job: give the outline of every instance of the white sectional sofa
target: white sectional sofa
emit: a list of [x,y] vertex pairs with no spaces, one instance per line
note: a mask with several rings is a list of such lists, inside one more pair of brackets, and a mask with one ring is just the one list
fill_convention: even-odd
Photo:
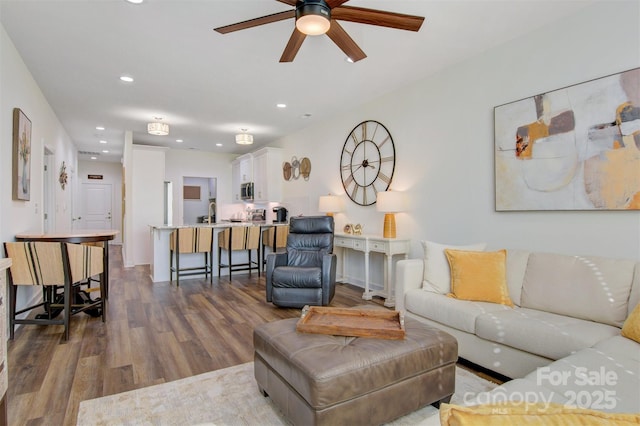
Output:
[[549,398],[554,402],[614,412],[640,412],[640,343],[621,336],[621,327],[640,300],[640,261],[507,250],[506,263],[506,282],[513,307],[496,303],[462,300],[447,296],[448,289],[430,283],[424,263],[433,265],[435,255],[432,247],[430,257],[398,261],[396,280],[396,308],[408,316],[445,330],[458,339],[460,357],[513,379],[486,396],[489,400],[480,402],[491,403],[493,397],[523,397]]

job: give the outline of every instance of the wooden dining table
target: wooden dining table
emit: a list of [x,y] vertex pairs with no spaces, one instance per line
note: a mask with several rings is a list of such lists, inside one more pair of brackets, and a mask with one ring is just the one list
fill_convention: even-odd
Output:
[[105,299],[108,299],[109,289],[109,251],[108,242],[114,239],[119,232],[118,230],[108,229],[103,230],[76,230],[65,232],[41,233],[20,233],[15,236],[16,241],[34,241],[74,243],[78,244],[83,243],[102,243],[103,249],[103,272],[100,279],[104,280],[105,290]]

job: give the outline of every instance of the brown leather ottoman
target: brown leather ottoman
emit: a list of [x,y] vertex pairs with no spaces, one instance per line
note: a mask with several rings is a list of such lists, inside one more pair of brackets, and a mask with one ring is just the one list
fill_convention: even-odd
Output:
[[405,319],[406,338],[402,340],[391,340],[298,333],[296,329],[297,318],[266,323],[256,327],[254,331],[255,364],[254,373],[261,392],[270,397],[288,419],[297,425],[326,424],[371,425],[384,423],[412,412],[426,405],[449,401],[455,386],[455,364],[457,360],[457,341],[449,334],[409,318]]

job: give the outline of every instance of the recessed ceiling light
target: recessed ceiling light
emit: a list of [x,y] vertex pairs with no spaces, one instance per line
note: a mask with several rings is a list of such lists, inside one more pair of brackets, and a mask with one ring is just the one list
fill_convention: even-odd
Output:
[[109,150],[102,150],[103,153],[109,153]]
[[354,63],[354,61],[349,57],[345,57],[345,61],[349,62],[350,63]]
[[100,130],[101,131],[105,130],[105,127],[101,126],[96,126],[96,130]]
[[221,143],[216,143],[216,146],[220,147],[224,145]]
[[100,140],[99,143],[102,144],[107,144],[107,141],[105,140]]
[[177,144],[178,143],[182,143],[184,141],[181,139],[176,139]]
[[92,160],[96,160],[98,158],[94,156],[93,156],[89,158]]
[[120,75],[120,80],[124,82],[130,83],[134,81],[135,80],[131,77],[126,75],[122,75],[121,77]]
[[287,105],[283,103],[278,103],[276,106],[279,108],[286,108]]
[[143,3],[144,0],[125,0],[128,2],[134,4],[139,4]]

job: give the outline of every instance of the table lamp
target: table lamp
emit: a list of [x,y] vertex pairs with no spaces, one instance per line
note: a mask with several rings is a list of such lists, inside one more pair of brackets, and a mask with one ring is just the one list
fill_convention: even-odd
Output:
[[395,191],[377,192],[376,206],[377,210],[385,213],[383,232],[383,238],[396,238],[396,232],[395,213],[404,211],[406,208],[406,199],[404,193]]
[[319,211],[327,214],[327,216],[333,216],[333,214],[341,211],[341,200],[339,196],[330,194],[328,195],[319,197]]

